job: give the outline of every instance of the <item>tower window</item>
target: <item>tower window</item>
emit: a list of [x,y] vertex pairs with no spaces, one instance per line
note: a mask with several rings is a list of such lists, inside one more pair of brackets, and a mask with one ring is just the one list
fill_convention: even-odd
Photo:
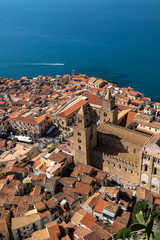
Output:
[[77,132],[78,136],[81,136],[81,132],[79,131]]
[[134,148],[133,153],[136,153],[136,149],[135,150]]
[[79,150],[81,150],[81,146],[79,146]]
[[82,118],[81,120],[79,117],[78,122],[82,123]]
[[156,175],[157,173],[157,168],[154,168],[153,170],[153,174]]
[[81,143],[81,139],[78,139],[78,142]]
[[144,171],[147,171],[147,165],[144,165]]
[[107,113],[105,111],[104,114],[105,118],[107,115]]

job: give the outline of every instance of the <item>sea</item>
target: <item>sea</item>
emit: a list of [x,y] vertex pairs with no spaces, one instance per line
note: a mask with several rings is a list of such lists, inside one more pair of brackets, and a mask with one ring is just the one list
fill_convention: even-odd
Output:
[[160,100],[160,0],[0,0],[0,76],[18,79],[22,76],[35,77],[39,75],[50,76],[54,76],[57,74],[71,74],[73,69],[78,73],[85,73],[89,76],[95,76],[110,81],[116,82],[119,87],[129,86],[155,100]]

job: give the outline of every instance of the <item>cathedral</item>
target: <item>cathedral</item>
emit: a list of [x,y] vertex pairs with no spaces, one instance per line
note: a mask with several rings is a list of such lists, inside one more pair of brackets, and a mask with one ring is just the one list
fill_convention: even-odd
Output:
[[135,185],[139,185],[144,187],[151,191],[160,193],[160,134],[150,136],[144,133],[118,126],[118,109],[115,103],[115,98],[111,94],[109,90],[103,98],[103,104],[100,110],[99,119],[99,124],[98,128],[94,120],[94,110],[88,103],[80,108],[79,112],[77,114],[74,129],[74,137],[75,159],[75,164],[87,164],[93,166],[125,180]]

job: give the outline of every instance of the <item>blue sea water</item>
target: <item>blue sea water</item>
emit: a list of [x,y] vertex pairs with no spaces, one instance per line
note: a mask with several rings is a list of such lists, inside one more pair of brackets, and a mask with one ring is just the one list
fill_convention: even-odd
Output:
[[[94,75],[108,80],[115,81],[121,86],[130,86],[138,90],[155,99],[160,97],[160,0],[58,0],[0,0],[0,76],[8,76],[17,79],[23,76],[33,77],[41,74],[55,76],[56,74],[71,73],[72,69],[75,69],[77,73],[85,73],[90,76]],[[46,63],[65,63],[65,65],[55,65]]]

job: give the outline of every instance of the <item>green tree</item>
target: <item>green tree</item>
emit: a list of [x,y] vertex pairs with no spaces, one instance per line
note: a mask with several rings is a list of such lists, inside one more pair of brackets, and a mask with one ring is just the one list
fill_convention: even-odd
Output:
[[115,238],[116,240],[121,239],[127,239],[129,236],[131,232],[132,231],[128,228],[123,228],[116,234]]
[[25,196],[26,195],[30,195],[30,194],[33,190],[33,186],[34,188],[33,184],[29,183],[28,183],[24,189]]

